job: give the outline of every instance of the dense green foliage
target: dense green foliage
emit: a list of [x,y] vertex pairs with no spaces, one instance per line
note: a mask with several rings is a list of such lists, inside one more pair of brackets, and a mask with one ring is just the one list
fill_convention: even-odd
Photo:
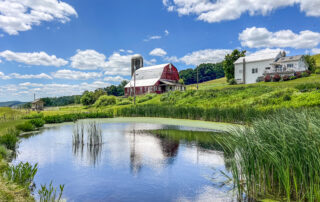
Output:
[[244,57],[246,53],[246,51],[240,51],[236,49],[230,54],[227,54],[223,63],[223,67],[227,80],[228,81],[233,78],[234,78],[234,62],[240,58],[240,57]]
[[15,150],[16,146],[16,143],[19,141],[18,136],[17,138],[19,132],[15,130],[8,130],[7,133],[1,136],[0,137],[0,145],[2,145],[6,147],[6,148],[11,150]]
[[80,119],[93,118],[113,118],[113,111],[109,110],[111,111],[99,112],[82,113],[70,114],[56,115],[48,116],[44,116],[44,120],[47,124],[58,123],[69,122],[73,122]]
[[16,129],[21,131],[26,132],[34,131],[36,128],[33,124],[28,121],[27,122],[20,124],[16,126]]
[[22,163],[22,162],[17,165],[10,165],[5,172],[5,176],[8,180],[23,186],[29,187],[33,181],[35,175],[36,175],[38,168],[36,163],[34,166],[33,166],[27,162],[26,163]]
[[0,160],[7,157],[8,153],[8,152],[5,146],[1,145],[0,146]]
[[304,57],[306,61],[306,62],[308,65],[308,70],[314,73],[316,69],[316,59],[313,57],[309,55],[305,55]]
[[121,82],[118,86],[112,85],[108,87],[107,86],[104,90],[107,94],[108,95],[119,96],[123,96],[124,94],[124,89],[125,85],[129,82],[125,80]]
[[104,95],[100,97],[99,98],[95,103],[96,108],[97,107],[101,107],[105,106],[114,105],[116,104],[117,100],[115,96],[110,96]]
[[211,63],[204,63],[206,64],[201,64],[194,69],[189,69],[183,70],[179,72],[180,77],[186,85],[193,84],[197,83],[197,72],[198,74],[199,83],[201,83],[207,81],[224,77],[224,73],[222,63],[213,64]]
[[225,136],[225,151],[234,156],[229,162],[232,168],[232,172],[235,184],[238,189],[240,194],[244,192],[248,197],[257,198],[261,196],[272,195],[284,200],[291,201],[319,201],[320,199],[320,132],[320,110],[283,110],[280,112],[276,113],[271,116],[265,116],[265,118],[255,120],[250,127],[235,129]]
[[47,187],[46,185],[41,185],[41,187],[38,191],[39,196],[40,198],[40,202],[58,202],[62,201],[62,196],[64,188],[65,185],[60,185],[59,188],[59,193],[57,193],[57,188],[54,188],[51,181],[48,188]]
[[45,123],[45,121],[43,119],[39,118],[35,119],[33,119],[29,121],[29,122],[37,128],[38,128],[42,127]]
[[41,98],[42,101],[44,101],[44,105],[45,107],[60,106],[64,106],[72,104],[80,104],[80,100],[81,96],[79,95],[74,95],[72,96],[66,96],[50,98],[49,97],[45,98]]

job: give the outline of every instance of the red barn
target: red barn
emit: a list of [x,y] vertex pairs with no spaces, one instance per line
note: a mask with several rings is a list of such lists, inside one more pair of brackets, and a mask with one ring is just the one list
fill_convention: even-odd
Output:
[[170,64],[165,64],[147,67],[143,67],[137,70],[136,71],[136,80],[134,84],[134,75],[131,80],[125,87],[125,96],[129,96],[133,95],[134,91],[134,85],[135,85],[136,96],[147,93],[158,93],[158,94],[170,91],[180,90],[185,90],[185,86],[180,84],[179,83],[179,73],[176,67],[169,63]]

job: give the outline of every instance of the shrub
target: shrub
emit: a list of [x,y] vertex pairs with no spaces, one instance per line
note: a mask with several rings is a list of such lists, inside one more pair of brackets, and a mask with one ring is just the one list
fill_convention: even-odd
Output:
[[295,80],[296,78],[296,76],[290,76],[290,80]]
[[123,101],[117,103],[117,105],[127,105],[132,104],[132,101],[127,100],[123,100]]
[[0,146],[0,160],[2,158],[6,158],[7,156],[7,150],[5,146],[1,145]]
[[304,92],[311,91],[316,89],[320,89],[320,83],[303,83],[305,84],[300,84],[295,86],[295,88],[299,90],[300,92]]
[[291,100],[291,96],[289,94],[285,94],[283,97],[283,101],[290,101]]
[[306,72],[303,72],[301,75],[301,77],[308,77],[310,75]]
[[312,72],[310,70],[306,70],[306,73],[310,76]]
[[316,74],[320,74],[320,68],[317,68],[315,71]]
[[33,119],[29,121],[30,123],[34,125],[34,126],[38,128],[42,127],[45,123],[46,122],[42,119]]
[[279,82],[281,80],[281,76],[279,74],[275,74],[273,78],[274,83],[275,82]]
[[231,85],[236,85],[237,83],[237,81],[233,78],[231,79],[227,82]]
[[284,75],[282,79],[284,80],[282,81],[286,81],[290,80],[290,77],[288,75]]
[[28,162],[24,163],[20,162],[17,166],[13,165],[9,166],[5,172],[5,176],[8,180],[21,185],[26,186],[30,186],[33,181],[34,177],[36,174],[38,169],[37,167],[38,163],[33,166],[29,163]]
[[266,82],[270,82],[271,81],[271,77],[272,76],[269,75],[265,76],[264,81]]
[[110,96],[104,95],[100,97],[99,98],[95,103],[95,106],[98,107],[113,105],[117,104],[116,103],[116,101],[117,101],[115,96]]
[[16,128],[16,129],[24,132],[28,132],[33,131],[35,130],[35,126],[31,123],[29,122],[25,122],[25,123],[17,125]]
[[59,186],[60,190],[60,192],[57,196],[57,188],[54,188],[51,181],[48,188],[47,189],[46,185],[41,185],[41,189],[38,190],[38,193],[40,198],[40,202],[60,202],[63,193],[64,187],[66,185],[61,185]]
[[18,131],[14,130],[9,130],[5,135],[1,136],[0,137],[0,144],[5,146],[6,148],[11,150],[15,150],[16,146],[16,144],[19,140],[17,136],[18,136]]
[[301,72],[295,72],[296,79],[297,78],[301,78],[302,77]]
[[139,98],[137,102],[140,103],[142,103],[152,99],[153,98],[152,95],[148,94],[144,96]]

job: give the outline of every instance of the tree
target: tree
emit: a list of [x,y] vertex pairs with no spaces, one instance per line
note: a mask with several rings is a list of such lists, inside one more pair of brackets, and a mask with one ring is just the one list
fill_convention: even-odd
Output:
[[80,101],[82,102],[80,103],[86,106],[94,104],[96,100],[95,99],[94,93],[93,92],[85,91],[82,96]]
[[309,55],[305,55],[304,57],[306,62],[308,65],[308,70],[312,72],[313,73],[315,72],[316,68],[316,62],[315,58]]
[[199,83],[201,83],[207,81],[224,77],[224,72],[222,63],[212,64],[214,63],[203,63],[205,64],[201,64],[194,69],[189,69],[183,70],[179,72],[180,78],[183,79],[184,83],[187,85],[197,83],[197,73],[198,71]]
[[223,67],[227,80],[228,81],[233,78],[234,78],[234,62],[240,58],[245,56],[246,52],[244,49],[244,51],[240,51],[236,49],[230,54],[227,54],[223,63]]

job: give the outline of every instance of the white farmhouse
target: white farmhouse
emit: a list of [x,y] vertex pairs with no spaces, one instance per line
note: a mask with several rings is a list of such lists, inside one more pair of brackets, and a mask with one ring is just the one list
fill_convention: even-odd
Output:
[[303,56],[304,55],[294,56],[290,56],[286,57],[285,51],[277,53],[261,54],[253,54],[249,56],[244,57],[240,57],[235,63],[235,78],[238,84],[244,83],[247,84],[255,83],[259,81],[263,80],[264,76],[268,75],[273,76],[276,74],[283,76],[284,75],[292,76],[296,72],[303,72],[307,70],[308,66]]

